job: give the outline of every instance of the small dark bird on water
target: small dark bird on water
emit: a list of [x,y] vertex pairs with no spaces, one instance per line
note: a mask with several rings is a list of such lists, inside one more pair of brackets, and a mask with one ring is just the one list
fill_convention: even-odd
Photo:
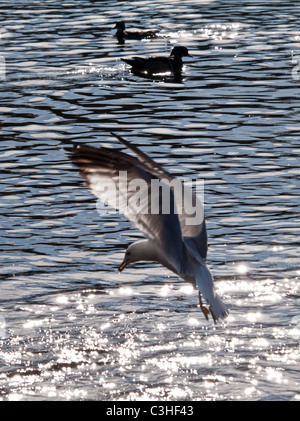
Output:
[[131,66],[133,70],[137,72],[151,74],[166,73],[170,73],[170,72],[174,74],[179,73],[182,71],[183,64],[182,57],[186,57],[190,56],[186,47],[181,46],[177,46],[173,48],[169,57],[161,56],[146,57],[142,57],[122,58],[122,60]]
[[116,38],[121,42],[127,39],[132,40],[139,40],[147,38],[152,38],[158,35],[159,30],[126,30],[125,27],[125,22],[121,21],[116,23],[114,29],[117,29],[117,32],[115,34]]

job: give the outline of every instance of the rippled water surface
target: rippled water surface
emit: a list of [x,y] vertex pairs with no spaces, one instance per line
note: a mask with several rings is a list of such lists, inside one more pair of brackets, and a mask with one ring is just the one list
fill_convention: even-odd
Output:
[[[300,11],[295,2],[193,1],[188,0],[113,2],[46,1],[1,1],[0,161],[1,189],[0,216],[1,237],[0,356],[0,400],[44,400],[300,400],[299,229],[299,155]],[[197,294],[179,278],[158,265],[143,262],[118,275],[117,268],[129,243],[141,235],[123,215],[98,213],[95,201],[62,149],[74,141],[92,145],[121,146],[109,133],[114,130],[136,144],[176,175],[204,180],[206,212],[209,241],[208,263],[215,277],[216,287],[230,308],[230,318],[216,326],[205,320],[197,305]],[[133,74],[119,58],[134,55],[168,54],[174,45],[185,45],[193,56],[186,59],[182,78],[143,78]],[[161,29],[160,36],[153,40],[117,42],[112,29],[116,21],[122,18],[132,27]]]

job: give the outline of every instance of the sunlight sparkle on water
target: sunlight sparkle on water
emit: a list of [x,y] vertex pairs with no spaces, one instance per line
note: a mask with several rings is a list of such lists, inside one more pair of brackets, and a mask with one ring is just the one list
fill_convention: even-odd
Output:
[[267,376],[267,380],[278,383],[286,383],[286,381],[283,377],[283,373],[277,369],[275,369],[271,367],[267,367],[266,372]]
[[275,252],[282,251],[283,250],[283,246],[275,246],[271,249]]
[[132,288],[128,287],[122,287],[120,288],[119,289],[119,294],[122,295],[129,296],[133,294],[133,292]]
[[164,297],[165,297],[169,295],[172,288],[172,286],[167,284],[166,284],[161,288],[160,295]]
[[60,296],[56,298],[56,302],[60,304],[67,304],[69,301],[68,297],[64,296]]
[[237,268],[238,273],[242,274],[246,274],[248,271],[248,267],[244,264],[240,264]]
[[166,329],[168,327],[166,325],[162,323],[158,323],[156,326],[158,330],[158,331],[162,331]]
[[195,291],[193,286],[191,285],[185,285],[180,288],[180,292],[181,292],[187,295],[191,295],[194,294],[194,290]]
[[264,338],[258,338],[251,340],[251,345],[255,348],[264,348],[269,346],[269,341]]
[[248,397],[252,395],[257,391],[255,387],[253,386],[249,386],[251,387],[247,387],[244,392],[247,397],[248,395]]
[[256,321],[261,319],[262,315],[260,312],[255,312],[257,313],[248,313],[246,316],[247,320],[250,322],[256,322]]
[[198,319],[194,318],[192,318],[192,317],[188,319],[188,324],[191,326],[198,326],[200,323]]

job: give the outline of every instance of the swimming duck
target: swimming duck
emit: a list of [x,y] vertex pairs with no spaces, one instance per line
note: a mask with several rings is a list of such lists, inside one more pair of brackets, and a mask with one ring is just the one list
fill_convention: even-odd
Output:
[[173,48],[169,57],[160,56],[148,57],[133,57],[129,59],[123,57],[122,60],[131,66],[133,70],[137,72],[151,74],[151,75],[161,73],[171,73],[175,74],[181,72],[183,66],[182,57],[190,56],[186,47],[181,46],[177,46]]
[[125,27],[125,22],[121,21],[117,22],[114,28],[114,29],[118,29],[115,35],[118,39],[120,41],[124,41],[125,39],[140,40],[146,38],[152,38],[156,36],[159,31],[160,30],[126,30]]

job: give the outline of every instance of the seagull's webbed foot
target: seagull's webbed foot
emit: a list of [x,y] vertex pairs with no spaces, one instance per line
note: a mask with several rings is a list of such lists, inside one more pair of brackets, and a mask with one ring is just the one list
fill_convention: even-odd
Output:
[[[210,312],[208,308],[202,304],[202,300],[200,290],[198,294],[199,296],[199,301],[200,307],[207,321],[209,320],[209,316],[208,318]],[[214,316],[213,317],[214,319]]]
[[204,305],[203,305],[200,291],[198,292],[199,296],[199,301],[200,307],[207,321],[209,320],[209,314],[211,314],[213,320],[216,325],[217,319],[217,318],[214,314],[211,308],[210,307],[208,308]]

